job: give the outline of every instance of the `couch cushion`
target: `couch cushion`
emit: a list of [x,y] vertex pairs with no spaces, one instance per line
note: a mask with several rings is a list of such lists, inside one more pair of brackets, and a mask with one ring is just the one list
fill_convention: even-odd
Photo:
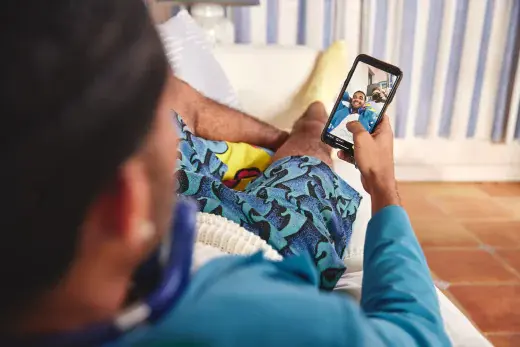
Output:
[[212,52],[213,48],[205,33],[197,24],[187,11],[183,10],[166,22],[157,27],[164,45],[167,56],[176,76],[185,81],[204,95],[223,104],[233,107],[239,107],[237,96],[219,63],[215,58]]
[[214,52],[215,56],[220,63],[233,87],[237,93],[241,109],[249,114],[276,125],[278,117],[283,117],[285,112],[288,108],[293,97],[304,83],[311,72],[317,55],[317,50],[302,46],[293,47],[230,45],[215,47]]

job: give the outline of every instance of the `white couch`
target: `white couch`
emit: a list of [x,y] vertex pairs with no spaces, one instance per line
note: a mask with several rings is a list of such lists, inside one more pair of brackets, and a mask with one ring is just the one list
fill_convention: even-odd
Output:
[[[297,92],[312,70],[318,51],[305,47],[259,46],[230,45],[216,47],[214,53],[222,66],[238,95],[241,108],[245,111],[267,121],[274,121],[281,111],[286,108],[293,95]],[[363,194],[363,198],[354,227],[353,236],[345,260],[350,275],[345,286],[358,293],[361,285],[363,252],[366,228],[368,221],[371,217],[370,206],[370,198],[363,190],[358,172],[351,164],[335,160],[335,171],[353,187]],[[446,296],[439,291],[439,299],[447,330],[452,340],[454,346],[481,347],[488,347],[492,346]],[[334,100],[330,100],[329,109]]]

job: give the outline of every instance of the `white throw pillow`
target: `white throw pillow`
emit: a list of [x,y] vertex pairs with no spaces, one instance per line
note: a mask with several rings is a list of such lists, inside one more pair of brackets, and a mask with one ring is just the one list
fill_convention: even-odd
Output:
[[157,27],[164,45],[167,56],[176,76],[188,83],[202,94],[220,103],[236,108],[239,106],[237,95],[227,78],[222,68],[213,55],[211,42],[207,39],[206,35],[186,10],[182,10],[174,17]]

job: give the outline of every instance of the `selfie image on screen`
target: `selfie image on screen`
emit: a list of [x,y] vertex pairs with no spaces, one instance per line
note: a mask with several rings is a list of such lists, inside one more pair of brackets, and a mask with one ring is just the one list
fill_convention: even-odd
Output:
[[353,136],[347,129],[346,124],[351,121],[358,121],[364,126],[367,131],[371,132],[375,126],[381,111],[386,102],[392,88],[398,77],[363,62],[358,62],[354,72],[345,90],[337,107],[327,130],[328,133],[351,143],[353,142]]

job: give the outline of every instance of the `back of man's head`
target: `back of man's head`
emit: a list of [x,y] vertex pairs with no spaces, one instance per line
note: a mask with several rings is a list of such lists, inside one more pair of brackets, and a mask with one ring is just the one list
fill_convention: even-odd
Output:
[[0,231],[2,238],[0,249],[0,326],[12,319],[14,314],[29,306],[40,294],[56,285],[70,265],[77,247],[79,230],[89,205],[104,187],[110,184],[119,166],[138,149],[149,130],[154,119],[156,106],[166,78],[167,66],[160,42],[142,0],[7,0],[2,2],[2,21],[0,35],[3,51],[0,57],[0,118],[0,146],[2,162],[0,173]]

